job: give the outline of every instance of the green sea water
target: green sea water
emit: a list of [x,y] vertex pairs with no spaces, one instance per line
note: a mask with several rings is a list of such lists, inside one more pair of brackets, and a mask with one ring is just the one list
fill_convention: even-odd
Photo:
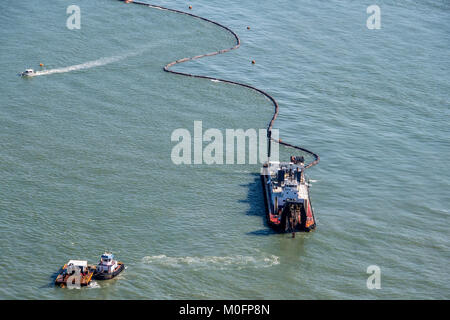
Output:
[[[235,43],[232,35],[214,25],[187,16],[111,0],[30,1],[0,2],[0,299],[450,299],[449,261],[450,149],[448,120],[450,115],[450,2],[442,0],[376,1],[381,10],[381,30],[368,30],[366,8],[375,1],[217,1],[190,1],[192,12],[227,25],[241,37],[242,45],[237,51],[175,66],[174,70],[219,77],[251,84],[272,94],[280,104],[280,114],[275,124],[283,140],[312,150],[321,156],[321,163],[307,172],[312,182],[311,193],[318,229],[310,234],[285,235],[272,232],[264,221],[264,205],[259,178],[260,165],[174,165],[171,159],[171,132],[180,127],[193,131],[194,121],[201,120],[204,129],[266,128],[274,108],[266,98],[243,87],[167,74],[161,69],[168,61],[230,47]],[[103,250],[110,250],[128,266],[120,278],[77,290],[55,288],[51,283],[55,273],[68,259],[85,259],[95,264]],[[68,5],[75,4],[81,8],[81,29],[70,30],[66,26]],[[381,267],[381,289],[367,289],[367,267],[373,265]],[[26,79],[16,74],[30,67],[40,71],[39,63],[45,64],[44,70],[62,71]],[[154,1],[158,4],[189,12],[186,1]],[[293,151],[280,147],[280,156],[287,158]]]

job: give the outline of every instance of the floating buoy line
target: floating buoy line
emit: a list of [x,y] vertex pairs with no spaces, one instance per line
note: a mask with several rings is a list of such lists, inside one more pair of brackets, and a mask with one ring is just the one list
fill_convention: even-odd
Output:
[[[262,90],[247,84],[229,80],[212,77],[181,72],[171,70],[169,69],[175,65],[209,56],[217,55],[239,48],[241,43],[240,39],[236,33],[229,28],[215,21],[190,13],[157,5],[150,4],[132,0],[118,0],[127,3],[131,3],[135,4],[172,12],[193,17],[216,25],[224,29],[233,35],[237,43],[232,47],[225,49],[192,57],[184,58],[171,62],[164,66],[163,71],[179,75],[197,78],[207,79],[216,82],[223,82],[248,88],[256,91],[268,98],[274,106],[274,114],[267,128],[267,135],[270,140],[280,144],[281,145],[302,151],[312,156],[315,159],[304,167],[309,168],[317,164],[320,160],[319,155],[307,149],[291,144],[285,142],[280,139],[276,140],[271,136],[273,124],[279,113],[279,107],[277,101],[269,94]],[[192,6],[189,6],[189,10],[192,10]],[[255,64],[255,60],[252,60],[252,64]],[[251,27],[247,27],[248,31]],[[268,155],[270,156],[269,150]]]

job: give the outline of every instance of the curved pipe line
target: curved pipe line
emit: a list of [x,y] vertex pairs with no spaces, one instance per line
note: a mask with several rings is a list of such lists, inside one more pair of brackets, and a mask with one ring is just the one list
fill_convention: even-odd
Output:
[[[241,43],[240,39],[236,33],[229,28],[219,23],[203,17],[186,12],[157,5],[150,4],[137,1],[131,1],[135,4],[172,12],[190,16],[216,25],[224,29],[232,34],[236,40],[236,44],[232,47],[209,53],[181,59],[169,63],[162,69],[166,72],[191,77],[219,81],[244,87],[257,91],[269,99],[274,104],[274,114],[267,128],[267,134],[271,141],[273,141],[285,146],[300,150],[314,157],[314,161],[306,165],[305,168],[309,168],[317,164],[320,160],[319,155],[307,149],[284,142],[280,139],[276,140],[271,137],[271,133],[273,124],[279,113],[279,107],[277,101],[270,95],[264,91],[250,85],[229,80],[206,76],[173,71],[169,69],[175,65],[209,56],[217,55],[239,48]],[[121,1],[126,2],[126,0],[118,0]]]

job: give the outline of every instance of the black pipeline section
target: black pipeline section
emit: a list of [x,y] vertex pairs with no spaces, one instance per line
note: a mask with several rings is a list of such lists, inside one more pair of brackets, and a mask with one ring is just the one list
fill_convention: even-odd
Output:
[[[131,3],[159,9],[186,15],[212,23],[224,29],[232,34],[236,40],[236,44],[232,47],[225,49],[192,57],[184,58],[171,62],[164,67],[163,70],[170,73],[186,76],[206,79],[224,82],[248,88],[257,91],[269,99],[274,106],[274,113],[267,129],[267,135],[270,140],[285,146],[299,150],[309,154],[315,159],[312,162],[306,165],[305,168],[311,167],[317,164],[320,160],[319,155],[307,149],[284,142],[280,139],[276,140],[271,137],[271,135],[273,124],[279,113],[279,106],[275,99],[270,95],[264,91],[250,85],[233,81],[212,77],[174,71],[170,70],[171,67],[175,65],[209,56],[217,55],[239,48],[241,43],[240,39],[236,33],[229,28],[217,22],[186,12],[161,6],[136,1],[118,0],[127,3]],[[268,155],[270,158],[270,142],[269,147]]]

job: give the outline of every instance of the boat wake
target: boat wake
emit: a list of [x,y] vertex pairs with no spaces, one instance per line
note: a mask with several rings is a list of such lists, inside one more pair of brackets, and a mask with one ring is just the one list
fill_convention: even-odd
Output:
[[279,264],[279,257],[274,255],[256,257],[239,255],[227,256],[214,256],[192,257],[187,256],[185,257],[169,257],[165,255],[157,255],[155,256],[147,256],[142,259],[142,262],[146,264],[159,265],[164,267],[183,268],[189,267],[195,270],[204,269],[214,269],[219,270],[253,268],[267,268]]
[[40,76],[53,74],[60,73],[65,73],[79,70],[88,69],[96,67],[102,66],[122,60],[127,58],[133,55],[137,55],[137,53],[132,53],[130,54],[110,57],[106,57],[76,65],[65,67],[46,70],[36,71],[33,76]]
[[88,288],[92,289],[101,288],[101,286],[97,283],[99,282],[93,281],[88,285]]

